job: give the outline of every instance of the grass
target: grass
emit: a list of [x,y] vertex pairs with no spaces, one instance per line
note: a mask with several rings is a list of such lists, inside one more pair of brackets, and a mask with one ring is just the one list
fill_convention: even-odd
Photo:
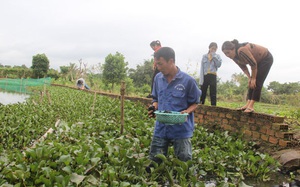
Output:
[[[299,108],[295,106],[279,105],[270,104],[258,102],[254,104],[255,112],[262,113],[279,116],[284,117],[293,117],[293,113],[298,110],[299,110]],[[230,102],[218,101],[217,106],[229,108],[234,109],[244,106],[245,103],[243,102]]]

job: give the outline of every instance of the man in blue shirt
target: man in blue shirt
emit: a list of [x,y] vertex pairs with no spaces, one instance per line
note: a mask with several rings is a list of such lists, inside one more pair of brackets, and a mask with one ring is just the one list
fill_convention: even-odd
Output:
[[[200,102],[201,93],[194,78],[180,70],[175,64],[175,53],[173,49],[169,47],[161,47],[154,55],[157,64],[157,68],[161,72],[156,75],[152,92],[153,98],[152,104],[155,110],[162,110],[175,111],[188,114],[186,122],[179,124],[166,124],[156,121],[154,133],[150,149],[149,159],[159,163],[162,161],[154,156],[158,154],[163,154],[167,156],[169,146],[173,144],[175,156],[182,161],[187,161],[192,159],[192,150],[191,139],[194,129],[194,114],[193,112],[197,107]],[[152,117],[152,111],[149,111],[149,117]]]

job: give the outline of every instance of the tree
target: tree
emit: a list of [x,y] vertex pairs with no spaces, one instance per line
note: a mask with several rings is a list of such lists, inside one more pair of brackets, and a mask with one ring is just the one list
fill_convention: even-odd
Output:
[[33,71],[33,76],[34,78],[38,78],[45,77],[46,76],[49,69],[49,61],[46,55],[44,54],[38,54],[34,56],[33,57],[32,61],[32,65],[31,67]]
[[70,63],[69,70],[68,71],[68,75],[69,75],[72,82],[73,82],[75,78],[80,78],[75,76],[80,73],[77,72],[79,71],[76,64],[74,63]]
[[106,85],[110,84],[112,85],[111,87],[112,91],[114,88],[114,84],[118,84],[119,83],[123,80],[125,80],[126,76],[127,67],[125,67],[129,64],[123,60],[125,60],[125,58],[121,53],[117,52],[116,53],[115,55],[110,54],[105,58],[105,62],[103,65],[103,81]]
[[248,87],[248,79],[243,73],[239,73],[239,74],[236,73],[231,76],[231,80],[224,83],[219,82],[217,85],[218,94],[218,98],[223,98],[220,100],[233,100],[244,101],[246,98]]
[[236,89],[237,91],[238,87],[235,82],[231,80],[232,81],[227,81],[224,83],[218,83],[217,86],[218,94],[218,98],[223,98],[220,100],[233,100],[235,99],[235,95],[234,93]]
[[246,76],[242,73],[236,74],[238,73],[236,73],[232,75],[232,81],[234,81],[238,87],[234,92],[235,95],[244,95],[242,96],[246,97],[248,89],[248,80],[247,76]]
[[60,73],[65,76],[68,74],[69,70],[69,66],[60,66]]
[[280,83],[276,81],[272,81],[272,83],[271,81],[267,87],[267,89],[271,91],[275,94],[278,95],[276,94],[281,94],[282,92],[281,84]]
[[272,91],[275,95],[286,94],[295,94],[300,92],[300,82],[284,83],[282,84],[276,81],[271,81],[273,82],[270,82],[267,88]]
[[133,81],[134,85],[137,87],[141,87],[145,85],[145,84],[150,86],[151,84],[153,73],[153,59],[151,60],[145,60],[143,65],[137,65],[136,69],[130,69],[129,72],[129,76]]
[[53,69],[49,69],[47,73],[47,77],[50,77],[55,79],[56,81],[59,77],[59,72],[57,70]]
[[60,66],[60,71],[62,75],[65,79],[69,79],[68,80],[73,82],[76,79],[74,78],[79,78],[80,72],[80,71],[75,63],[69,63],[69,66]]

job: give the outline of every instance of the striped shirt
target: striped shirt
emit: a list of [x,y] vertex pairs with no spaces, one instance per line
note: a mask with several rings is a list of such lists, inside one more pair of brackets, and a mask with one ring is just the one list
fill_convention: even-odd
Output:
[[268,49],[262,46],[256,44],[248,43],[248,44],[237,49],[237,54],[239,55],[233,59],[238,66],[243,70],[247,70],[246,64],[250,65],[252,70],[258,69],[257,68],[257,64],[261,61],[266,57],[268,53]]

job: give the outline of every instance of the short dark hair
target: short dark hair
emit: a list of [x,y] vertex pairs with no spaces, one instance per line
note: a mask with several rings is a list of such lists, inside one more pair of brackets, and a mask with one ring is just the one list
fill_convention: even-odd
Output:
[[151,47],[154,47],[156,45],[161,46],[161,44],[159,40],[154,40],[156,41],[152,41],[150,44]]
[[83,84],[83,81],[82,80],[78,80],[77,84]]
[[175,63],[175,52],[172,48],[168,47],[161,47],[159,50],[154,53],[154,58],[159,59],[161,57],[165,59],[166,61],[170,61],[168,60],[173,59]]

